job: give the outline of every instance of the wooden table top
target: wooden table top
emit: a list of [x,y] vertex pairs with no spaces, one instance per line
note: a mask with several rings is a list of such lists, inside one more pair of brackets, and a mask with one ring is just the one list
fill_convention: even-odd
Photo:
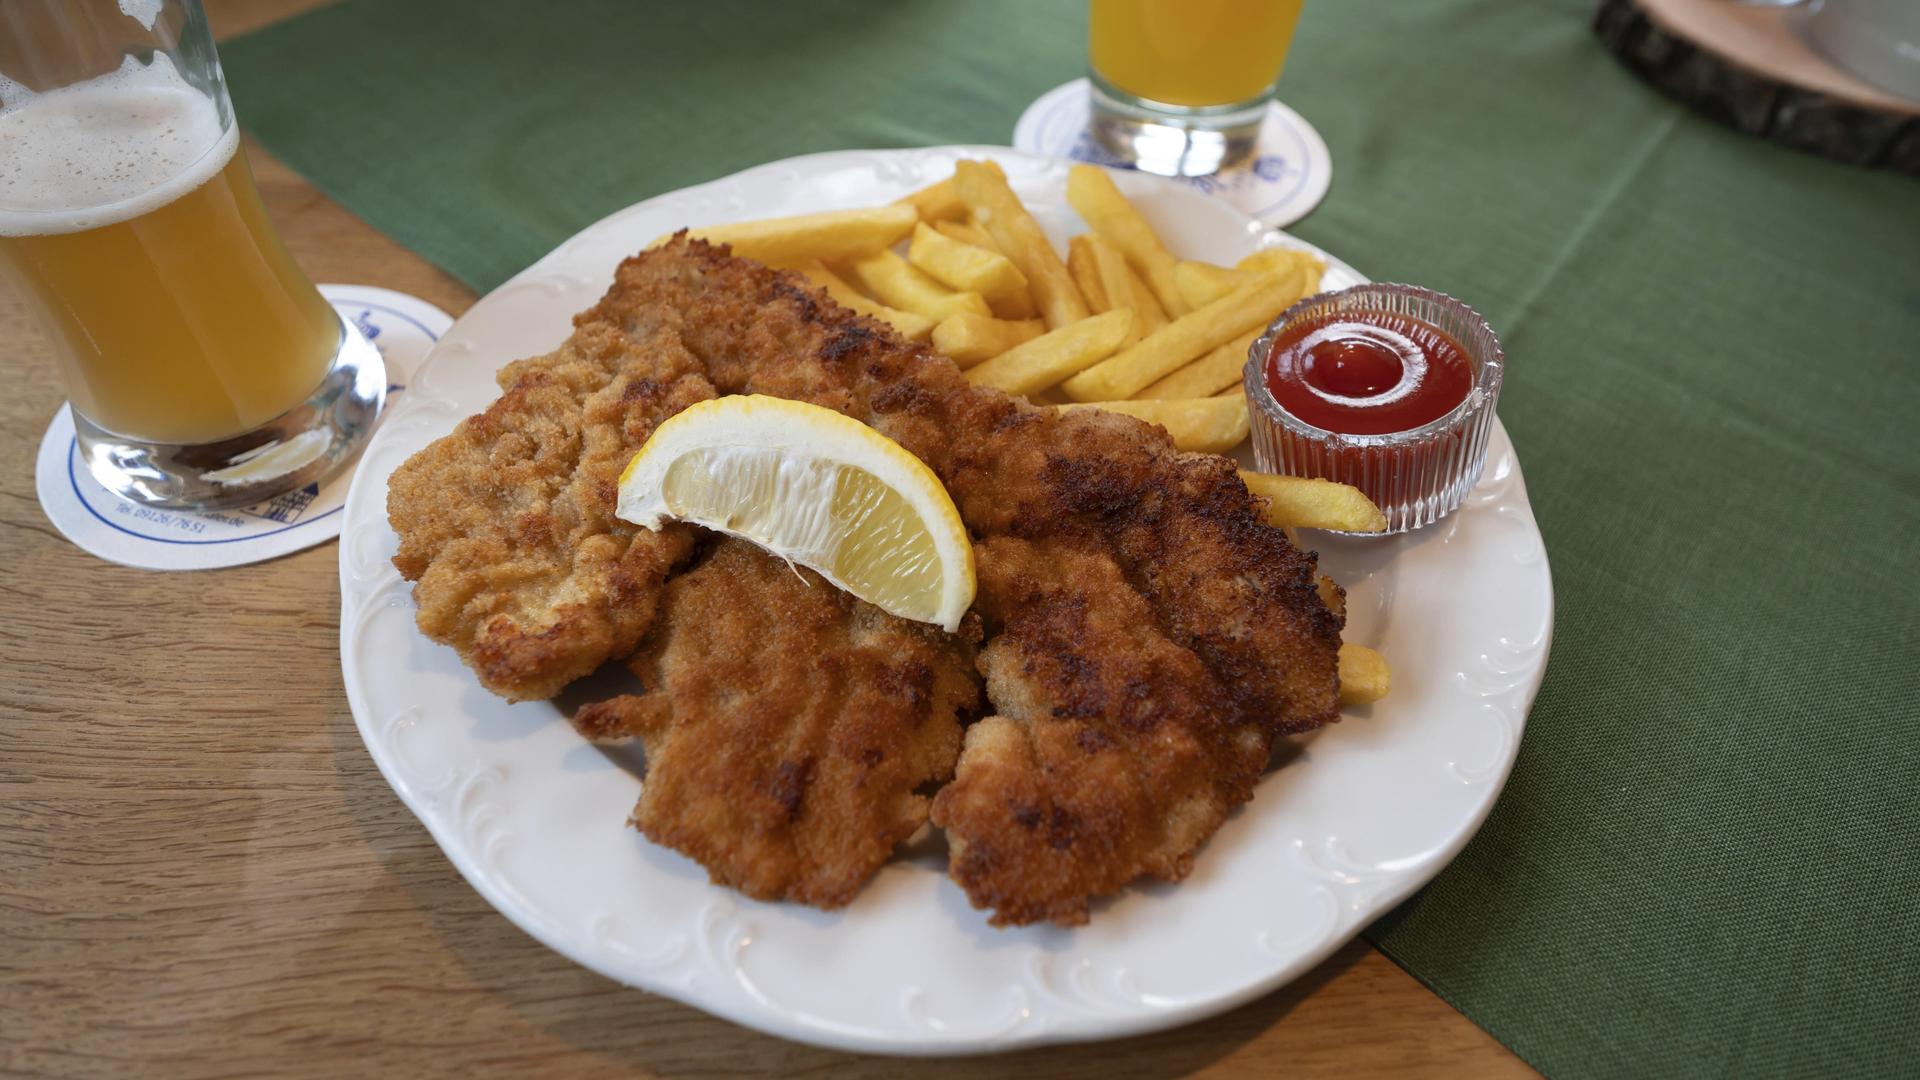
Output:
[[[726,1075],[813,1073],[860,1076],[995,1074],[1009,1076],[1255,1075],[1496,1077],[1531,1074],[1519,1060],[1364,941],[1356,941],[1291,986],[1216,1019],[1154,1036],[1017,1053],[983,1062],[870,1059],[786,1043],[602,978],[549,951],[493,911],[458,875],[378,773],[359,741],[342,689],[337,647],[336,549],[331,543],[265,564],[188,575],[143,572],[99,561],[69,544],[46,522],[34,491],[34,452],[64,393],[23,298],[0,286],[0,353],[15,390],[0,397],[0,566],[0,1037],[0,1072],[75,1075],[443,1074]],[[314,280],[381,285],[421,296],[458,315],[476,299],[468,289],[348,213],[250,142],[246,147],[271,216]],[[325,0],[207,0],[217,33],[236,35]]]

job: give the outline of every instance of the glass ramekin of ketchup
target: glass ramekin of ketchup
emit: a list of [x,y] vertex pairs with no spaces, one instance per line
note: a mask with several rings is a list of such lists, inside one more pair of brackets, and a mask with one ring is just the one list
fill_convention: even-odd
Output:
[[1333,480],[1360,488],[1385,512],[1388,534],[1423,527],[1455,511],[1481,475],[1505,366],[1502,350],[1488,323],[1470,307],[1443,293],[1407,285],[1368,284],[1306,298],[1281,315],[1252,346],[1244,373],[1255,459],[1260,471]]

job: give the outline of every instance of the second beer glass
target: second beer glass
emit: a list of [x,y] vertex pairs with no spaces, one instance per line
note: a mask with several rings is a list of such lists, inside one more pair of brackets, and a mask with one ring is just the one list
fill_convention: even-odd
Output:
[[1091,118],[1093,133],[1108,150],[1143,171],[1175,176],[1209,175],[1247,155],[1253,147],[1291,42],[1303,0],[1091,0],[1089,42],[1092,93]]

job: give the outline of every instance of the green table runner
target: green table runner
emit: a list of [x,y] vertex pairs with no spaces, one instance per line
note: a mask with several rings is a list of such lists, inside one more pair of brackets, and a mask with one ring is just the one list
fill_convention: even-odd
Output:
[[[1524,461],[1557,582],[1558,623],[1551,665],[1509,787],[1480,836],[1434,884],[1369,933],[1394,959],[1550,1075],[1911,1075],[1920,1063],[1920,585],[1920,186],[1909,178],[1842,167],[1740,136],[1682,112],[1619,69],[1589,35],[1583,1],[1314,2],[1308,6],[1282,92],[1327,138],[1336,168],[1331,196],[1295,231],[1380,278],[1423,283],[1468,299],[1500,328],[1512,363],[1501,412]],[[840,148],[1006,141],[1024,104],[1082,69],[1084,16],[1080,3],[882,1],[793,4],[352,0],[230,43],[223,50],[242,121],[272,150],[348,207],[481,290],[495,285],[584,224],[638,199],[783,156]]]

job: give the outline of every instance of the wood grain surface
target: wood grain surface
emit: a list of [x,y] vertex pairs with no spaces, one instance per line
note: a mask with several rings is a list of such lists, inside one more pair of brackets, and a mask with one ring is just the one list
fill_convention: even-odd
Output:
[[1890,93],[1858,77],[1824,56],[1796,27],[1806,16],[1801,9],[1761,4],[1732,4],[1719,0],[1635,0],[1641,10],[1661,29],[1769,80],[1824,94],[1842,102],[1898,117],[1920,115],[1920,104]]
[[[1207,1023],[1123,1042],[1042,1049],[983,1061],[901,1061],[821,1051],[760,1035],[595,975],[548,951],[495,913],[465,884],[379,775],[360,743],[343,694],[338,663],[336,553],[332,543],[259,566],[171,576],[102,563],[65,542],[45,521],[33,489],[34,450],[64,394],[22,298],[0,286],[0,353],[11,385],[0,406],[0,978],[0,1071],[10,1074],[145,1076],[372,1075],[738,1076],[765,1075],[1098,1077],[1208,1075],[1499,1077],[1530,1074],[1523,1063],[1364,942],[1355,942],[1290,987]],[[355,218],[250,143],[246,147],[273,218],[314,280],[373,284],[415,293],[458,315],[475,299],[467,289]],[[233,35],[312,6],[313,0],[208,0],[218,33]]]

